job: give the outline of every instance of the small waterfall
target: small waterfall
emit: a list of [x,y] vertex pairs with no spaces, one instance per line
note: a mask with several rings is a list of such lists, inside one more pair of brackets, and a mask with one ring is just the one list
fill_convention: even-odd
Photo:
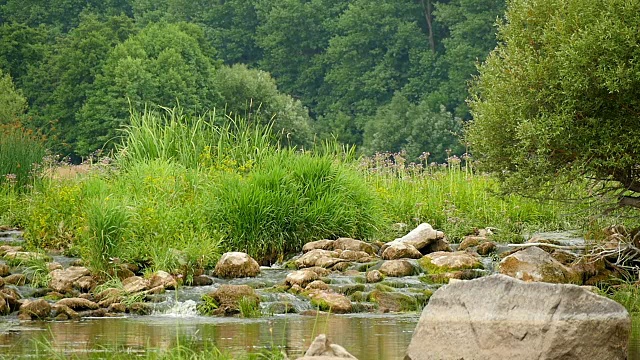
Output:
[[171,303],[168,308],[164,308],[163,310],[158,309],[154,311],[153,315],[171,317],[192,317],[199,316],[198,312],[196,308],[197,304],[194,300],[187,300],[185,301],[179,301]]

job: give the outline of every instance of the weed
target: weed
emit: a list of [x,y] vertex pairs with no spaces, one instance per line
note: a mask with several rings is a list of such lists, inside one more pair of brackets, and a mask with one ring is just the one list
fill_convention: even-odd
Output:
[[259,302],[256,298],[250,297],[243,297],[238,303],[238,305],[241,317],[246,318],[256,318],[262,316],[262,311],[261,313]]

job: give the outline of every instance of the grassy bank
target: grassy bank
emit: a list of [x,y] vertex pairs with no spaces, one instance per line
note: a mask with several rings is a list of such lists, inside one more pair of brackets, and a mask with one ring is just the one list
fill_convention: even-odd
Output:
[[[557,203],[535,201],[515,196],[499,197],[495,180],[475,172],[455,158],[445,165],[431,166],[405,164],[401,154],[387,154],[365,159],[355,159],[351,150],[325,143],[312,152],[280,147],[270,128],[237,119],[216,119],[213,113],[197,118],[184,117],[179,111],[168,110],[163,113],[134,114],[113,160],[94,164],[89,172],[72,178],[43,177],[23,195],[4,184],[0,193],[1,219],[5,224],[23,226],[28,244],[34,248],[59,248],[83,257],[94,270],[105,271],[119,262],[132,262],[151,270],[162,269],[188,277],[199,269],[211,267],[222,252],[231,250],[244,251],[266,263],[277,261],[285,254],[299,251],[305,242],[343,236],[372,240],[389,241],[421,222],[427,222],[445,231],[454,242],[477,228],[494,227],[504,240],[519,239],[523,230],[575,228],[576,218],[566,217],[567,208]],[[396,223],[408,224],[398,232]]]

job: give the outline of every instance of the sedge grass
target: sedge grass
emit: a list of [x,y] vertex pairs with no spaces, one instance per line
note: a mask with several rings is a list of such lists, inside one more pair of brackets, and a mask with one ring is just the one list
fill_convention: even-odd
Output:
[[45,153],[44,145],[31,133],[18,125],[6,125],[0,127],[0,186],[10,186],[18,189],[22,189],[27,185],[33,183],[34,177],[37,173],[38,169],[38,164],[42,163]]

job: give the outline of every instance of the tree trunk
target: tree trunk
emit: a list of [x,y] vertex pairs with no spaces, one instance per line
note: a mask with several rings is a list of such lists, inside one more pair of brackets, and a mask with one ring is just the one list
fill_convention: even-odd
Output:
[[423,6],[423,11],[428,28],[428,34],[429,44],[432,52],[435,53],[435,42],[433,29],[432,18],[432,4],[431,0],[421,0],[422,8]]

